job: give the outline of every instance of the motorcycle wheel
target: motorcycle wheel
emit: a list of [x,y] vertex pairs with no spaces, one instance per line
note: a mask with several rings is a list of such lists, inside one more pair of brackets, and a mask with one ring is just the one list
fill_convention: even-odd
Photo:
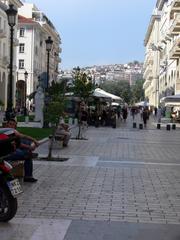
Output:
[[12,219],[15,215],[17,211],[17,199],[12,196],[7,186],[5,185],[0,185],[0,222],[6,222]]

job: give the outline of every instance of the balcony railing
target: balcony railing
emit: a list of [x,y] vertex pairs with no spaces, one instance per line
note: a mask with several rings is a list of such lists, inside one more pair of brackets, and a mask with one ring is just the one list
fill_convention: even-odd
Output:
[[152,77],[152,68],[153,67],[150,66],[146,67],[146,68],[144,72],[143,77],[144,79],[148,79]]
[[180,33],[180,13],[177,13],[174,18],[174,20],[173,20],[171,25],[170,28],[170,34],[173,35],[179,35]]
[[169,55],[170,59],[179,59],[180,57],[180,37],[178,37],[174,42],[174,43],[170,51]]
[[151,85],[152,78],[150,78],[146,80],[143,85],[143,88],[146,89]]
[[180,0],[173,0],[173,2],[171,3],[170,18],[173,19],[174,18],[174,14],[180,12]]

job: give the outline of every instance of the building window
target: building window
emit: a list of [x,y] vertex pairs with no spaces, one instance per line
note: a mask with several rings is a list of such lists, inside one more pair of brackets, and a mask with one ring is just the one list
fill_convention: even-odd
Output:
[[21,59],[19,61],[19,69],[24,69],[24,61],[25,60]]
[[24,43],[20,43],[19,48],[19,53],[24,53],[25,45]]
[[24,37],[25,29],[24,28],[20,28],[19,36],[22,37]]

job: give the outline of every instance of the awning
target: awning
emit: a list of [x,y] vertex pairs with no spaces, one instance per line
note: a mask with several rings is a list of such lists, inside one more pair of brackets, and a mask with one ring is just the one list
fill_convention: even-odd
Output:
[[175,94],[177,95],[172,95],[164,97],[160,99],[160,103],[164,103],[166,107],[167,105],[174,106],[180,106],[180,94]]
[[143,107],[150,106],[148,102],[144,101],[140,101],[142,102],[135,103],[135,106],[139,106]]
[[107,92],[99,88],[96,88],[94,91],[93,96],[96,97],[109,98],[115,101],[122,101],[124,100],[120,97],[113,94]]

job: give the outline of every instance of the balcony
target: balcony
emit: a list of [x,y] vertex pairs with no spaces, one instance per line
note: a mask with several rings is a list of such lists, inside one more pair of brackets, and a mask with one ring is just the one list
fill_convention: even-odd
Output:
[[170,18],[173,19],[174,18],[174,14],[176,13],[180,13],[180,0],[173,0],[173,2],[171,3]]
[[151,79],[147,79],[144,83],[143,85],[143,89],[147,89],[151,84]]
[[174,43],[170,51],[169,55],[170,59],[179,59],[180,57],[180,37],[178,37],[174,42]]
[[169,31],[171,35],[179,35],[180,33],[180,13],[176,13],[172,22],[171,26],[170,27],[170,31]]
[[0,39],[6,38],[7,36],[7,34],[5,30],[4,29],[0,29]]
[[145,68],[149,65],[153,65],[153,57],[151,53],[149,52],[146,56],[144,62],[144,68]]
[[150,66],[146,67],[146,68],[144,72],[143,77],[145,79],[150,79],[152,76],[152,68],[153,67]]

